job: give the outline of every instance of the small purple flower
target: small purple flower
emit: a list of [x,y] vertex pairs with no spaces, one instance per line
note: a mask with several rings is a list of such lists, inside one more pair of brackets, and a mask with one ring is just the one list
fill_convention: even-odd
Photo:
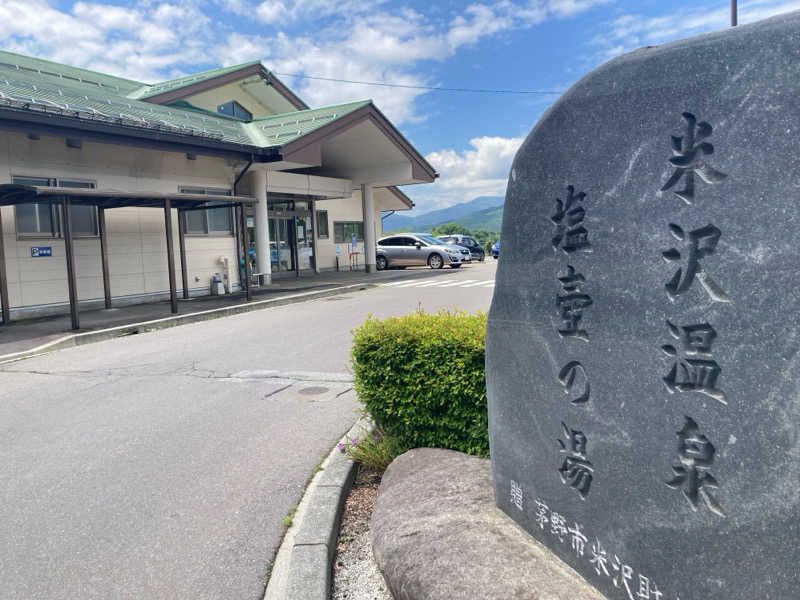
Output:
[[338,448],[341,453],[345,452],[345,446],[342,442],[338,443]]
[[352,445],[355,446],[359,443],[359,439],[357,438],[356,438],[352,441]]

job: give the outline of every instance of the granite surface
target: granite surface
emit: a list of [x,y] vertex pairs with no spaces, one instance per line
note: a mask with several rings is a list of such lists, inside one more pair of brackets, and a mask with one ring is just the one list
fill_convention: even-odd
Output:
[[495,506],[489,460],[449,450],[421,448],[407,452],[394,460],[383,476],[372,516],[373,553],[395,600],[602,600],[603,596],[543,546],[531,538]]
[[800,402],[798,364],[800,341],[800,101],[800,12],[622,56],[589,73],[546,112],[519,150],[510,175],[502,232],[503,247],[487,331],[487,376],[492,464],[498,506],[612,600],[706,600],[783,599],[800,597]]

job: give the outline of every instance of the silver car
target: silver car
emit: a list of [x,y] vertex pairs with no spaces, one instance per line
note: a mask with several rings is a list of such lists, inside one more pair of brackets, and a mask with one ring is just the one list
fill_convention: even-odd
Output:
[[445,264],[453,268],[459,268],[462,263],[461,247],[445,243],[429,234],[423,233],[401,233],[382,238],[377,243],[376,266],[379,271],[391,266],[404,267],[408,266],[425,265],[435,269],[441,269]]

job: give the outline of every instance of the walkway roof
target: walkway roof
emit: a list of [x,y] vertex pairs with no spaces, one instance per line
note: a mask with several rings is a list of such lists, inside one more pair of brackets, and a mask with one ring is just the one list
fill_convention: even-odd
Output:
[[32,186],[16,184],[1,184],[0,189],[0,206],[4,206],[29,203],[60,203],[67,196],[72,204],[97,206],[107,208],[115,208],[132,206],[147,207],[164,207],[164,200],[169,200],[172,207],[181,210],[203,207],[214,207],[256,203],[257,199],[247,196],[217,196],[196,194],[145,192],[131,192],[97,189]]

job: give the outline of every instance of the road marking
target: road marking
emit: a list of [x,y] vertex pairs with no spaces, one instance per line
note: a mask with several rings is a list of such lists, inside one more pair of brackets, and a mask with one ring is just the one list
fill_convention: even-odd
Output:
[[422,279],[415,279],[413,280],[404,280],[396,282],[386,283],[379,284],[384,287],[405,288],[425,288],[429,287],[434,288],[449,288],[453,287],[468,288],[478,287],[491,288],[495,286],[494,280],[477,280],[469,279],[457,280],[449,279],[433,281]]
[[436,286],[447,283],[456,281],[458,280],[448,279],[446,280],[436,281],[430,282],[426,282],[419,285],[418,287],[427,287]]
[[440,287],[444,288],[457,286],[462,287],[464,283],[465,284],[477,281],[478,280],[466,279],[453,283],[445,284],[441,286]]
[[379,284],[383,287],[387,287],[396,286],[400,284],[404,283],[408,280],[401,280],[403,281],[398,281],[387,283],[385,283]]
[[408,280],[396,286],[399,288],[412,287],[413,287],[425,282],[425,280],[412,280],[408,281]]

